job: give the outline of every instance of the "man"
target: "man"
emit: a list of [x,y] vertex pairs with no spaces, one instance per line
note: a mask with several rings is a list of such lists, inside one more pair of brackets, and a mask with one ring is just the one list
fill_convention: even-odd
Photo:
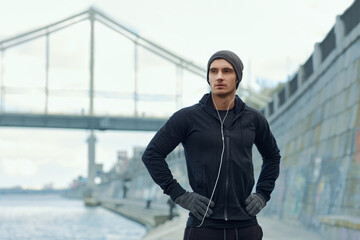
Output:
[[[233,52],[225,50],[216,52],[209,58],[207,70],[207,80],[211,88],[211,92],[203,96],[199,103],[182,109],[173,114],[162,128],[158,131],[149,144],[143,155],[142,159],[154,181],[180,206],[190,211],[185,231],[184,240],[241,239],[249,240],[262,239],[262,228],[257,224],[256,216],[269,200],[279,174],[280,152],[266,120],[261,113],[245,104],[235,93],[242,78],[243,64],[238,56]],[[186,192],[173,177],[165,160],[166,157],[180,142],[184,148],[190,186],[194,192]],[[254,184],[254,178],[252,158],[252,147],[255,143],[263,159],[262,169],[256,187],[256,192],[251,194]]]

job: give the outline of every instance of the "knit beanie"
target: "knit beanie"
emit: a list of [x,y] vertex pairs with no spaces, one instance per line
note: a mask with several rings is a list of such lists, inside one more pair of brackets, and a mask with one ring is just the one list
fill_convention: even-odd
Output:
[[210,58],[208,62],[207,69],[207,81],[210,85],[209,78],[209,69],[212,62],[217,59],[224,59],[230,63],[233,67],[236,73],[237,78],[236,89],[237,89],[239,84],[242,79],[242,72],[244,67],[242,62],[238,56],[234,53],[228,50],[222,50],[213,54]]

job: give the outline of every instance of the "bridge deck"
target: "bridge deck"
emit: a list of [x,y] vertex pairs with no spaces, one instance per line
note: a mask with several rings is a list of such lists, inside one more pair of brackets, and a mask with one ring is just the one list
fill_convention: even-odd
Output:
[[143,131],[155,131],[159,130],[166,120],[165,118],[129,117],[121,116],[117,117],[111,116],[102,116],[72,115],[56,115],[34,114],[16,114],[4,113],[0,115],[0,127],[20,127],[43,128],[57,128],[80,129],[107,130],[120,130]]

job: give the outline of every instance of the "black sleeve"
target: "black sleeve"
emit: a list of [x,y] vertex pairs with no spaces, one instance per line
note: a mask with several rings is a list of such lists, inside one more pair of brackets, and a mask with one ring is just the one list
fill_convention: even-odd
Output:
[[165,160],[166,156],[181,142],[185,139],[186,135],[186,118],[185,113],[180,110],[173,115],[169,119],[166,123],[155,135],[150,142],[141,158],[155,183],[159,185],[164,191],[164,193],[170,196],[173,201],[179,196],[186,192],[176,180],[173,176]]
[[255,141],[258,150],[262,157],[263,162],[259,178],[256,187],[256,192],[262,195],[267,201],[270,199],[270,195],[273,190],[275,186],[275,182],[279,175],[280,167],[280,150],[279,150],[275,139],[271,132],[269,125],[267,121],[263,115],[259,115]]

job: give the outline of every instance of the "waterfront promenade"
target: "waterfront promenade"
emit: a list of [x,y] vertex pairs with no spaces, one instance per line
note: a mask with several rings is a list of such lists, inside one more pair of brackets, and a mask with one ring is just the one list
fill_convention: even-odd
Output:
[[[320,234],[307,230],[302,226],[283,221],[278,220],[263,216],[258,217],[258,221],[261,226],[263,230],[264,234],[263,240],[302,240],[306,239],[317,240],[324,240]],[[183,234],[187,217],[187,212],[181,211],[180,216],[176,218],[161,225],[154,229],[149,231],[147,235],[142,240],[183,240]]]
[[[168,213],[168,208],[166,204],[163,205],[159,204],[152,204],[150,209],[145,209],[145,202],[133,200],[125,200],[103,199],[101,201],[101,205],[110,210],[118,213],[142,224],[147,227],[148,231],[143,240],[182,240],[185,226],[188,214],[188,211],[184,210],[178,206],[176,207],[176,211],[179,216],[171,220],[166,221]],[[279,220],[260,215],[258,221],[262,228],[264,233],[263,240],[302,240],[306,239],[317,240],[323,240],[320,234],[306,229],[300,224]]]

